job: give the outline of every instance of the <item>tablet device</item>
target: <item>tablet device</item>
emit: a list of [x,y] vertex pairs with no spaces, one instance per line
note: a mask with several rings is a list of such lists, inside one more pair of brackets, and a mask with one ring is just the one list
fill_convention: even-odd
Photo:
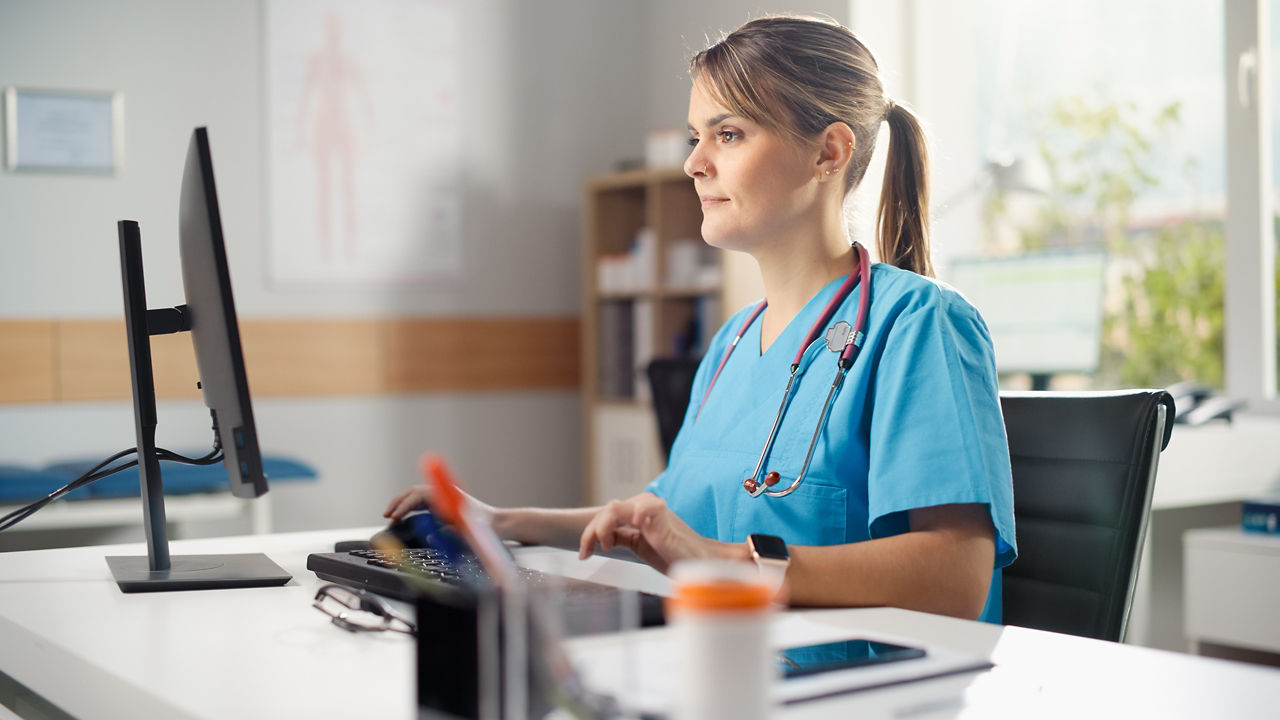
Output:
[[923,657],[927,653],[921,648],[864,639],[853,639],[834,642],[788,648],[781,651],[778,657],[779,667],[784,678],[800,677],[851,668],[882,664]]

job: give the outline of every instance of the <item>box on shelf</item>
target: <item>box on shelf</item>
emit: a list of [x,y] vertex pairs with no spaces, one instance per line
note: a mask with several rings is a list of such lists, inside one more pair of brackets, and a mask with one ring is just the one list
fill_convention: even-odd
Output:
[[699,239],[687,238],[671,242],[666,249],[665,270],[666,285],[671,288],[708,291],[717,288],[721,280],[721,273],[719,264],[707,245]]
[[653,288],[656,271],[656,235],[650,228],[641,228],[637,233],[634,243],[625,254],[602,254],[597,261],[597,284],[599,292],[642,292]]
[[1242,526],[1245,531],[1275,534],[1280,534],[1280,496],[1261,498],[1243,501],[1242,510]]
[[661,129],[649,132],[646,136],[645,145],[645,163],[648,168],[662,168],[679,167],[683,165],[689,154],[689,132],[675,129]]

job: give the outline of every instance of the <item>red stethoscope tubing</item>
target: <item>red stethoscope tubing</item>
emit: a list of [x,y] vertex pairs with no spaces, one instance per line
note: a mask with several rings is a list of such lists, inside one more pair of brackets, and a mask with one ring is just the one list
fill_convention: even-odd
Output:
[[[858,273],[847,278],[827,306],[819,319],[811,328],[792,363],[789,378],[778,413],[753,475],[744,482],[744,486],[753,497],[765,494],[774,497],[782,497],[791,493],[800,485],[806,474],[819,436],[837,389],[863,346],[870,299],[870,263],[868,251],[855,241],[853,245],[859,261]],[[789,402],[799,366],[805,352],[817,338],[838,308],[850,295],[855,285],[859,286],[860,302],[855,325],[838,360],[838,372],[830,390],[799,476],[785,490],[777,491],[766,489],[777,483],[777,473],[770,473],[765,482],[760,482],[760,471],[773,445],[779,427]],[[755,308],[732,341],[716,370],[700,404],[697,415],[701,413],[720,374],[738,344],[752,324],[767,307],[767,298]]]

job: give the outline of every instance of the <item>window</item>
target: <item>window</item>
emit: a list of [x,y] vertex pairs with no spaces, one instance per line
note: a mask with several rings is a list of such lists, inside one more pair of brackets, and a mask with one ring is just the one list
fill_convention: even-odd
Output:
[[[963,287],[975,259],[1032,260],[1031,268],[1060,257],[1058,313],[1043,312],[1042,317],[1075,318],[1069,330],[1081,331],[1079,316],[1098,312],[1096,368],[1063,367],[1052,387],[1164,386],[1180,380],[1198,380],[1222,389],[1234,386],[1227,363],[1226,221],[1227,217],[1226,79],[1223,0],[1189,0],[1172,7],[1158,0],[970,0],[964,3],[936,4],[911,16],[913,73],[904,79],[934,138],[935,247],[941,276],[972,296],[990,322],[1019,307],[1018,296]],[[1061,285],[1069,276],[1081,280],[1081,253],[1106,256],[1102,297],[1095,310],[1080,312],[1090,300],[1088,283]],[[1003,384],[1024,387],[1028,367],[992,323]],[[1027,307],[1045,294],[1028,282],[1023,297]],[[1066,308],[1072,296],[1082,305]]]

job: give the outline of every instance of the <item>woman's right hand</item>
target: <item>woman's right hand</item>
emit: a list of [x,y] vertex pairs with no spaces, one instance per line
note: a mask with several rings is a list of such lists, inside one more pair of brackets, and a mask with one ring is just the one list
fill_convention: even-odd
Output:
[[[430,508],[431,489],[426,482],[421,482],[408,488],[393,498],[383,513],[383,517],[389,518],[393,522],[398,521],[412,511]],[[492,517],[495,511],[494,507],[480,501],[466,493],[462,492],[468,504],[477,509],[487,517]]]
[[393,498],[383,513],[383,517],[389,518],[393,522],[399,521],[411,511],[429,508],[430,489],[425,482],[411,486]]

